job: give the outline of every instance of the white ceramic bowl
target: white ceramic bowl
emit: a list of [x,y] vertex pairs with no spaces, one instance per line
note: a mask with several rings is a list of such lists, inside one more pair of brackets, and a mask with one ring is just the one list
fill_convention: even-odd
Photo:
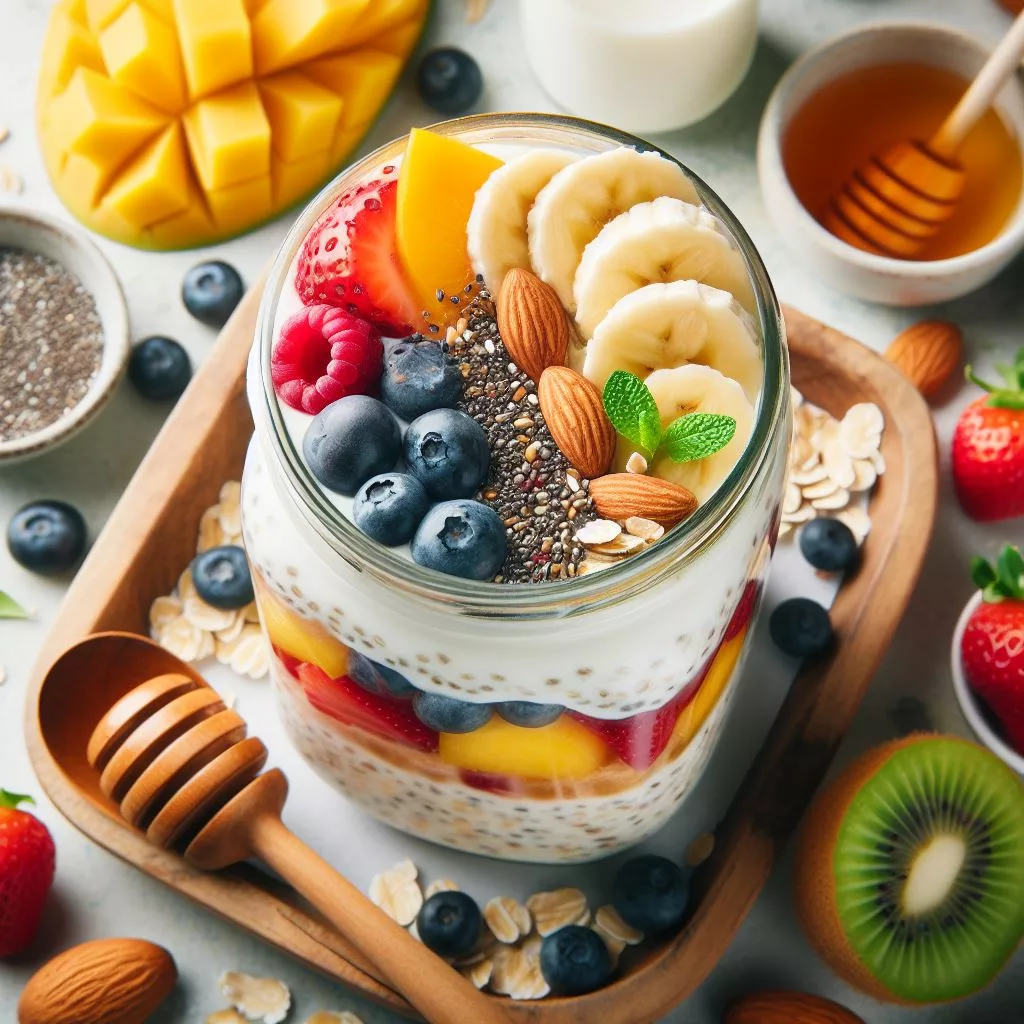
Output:
[[[1003,232],[983,247],[955,258],[932,261],[907,261],[870,254],[842,242],[820,225],[801,203],[789,183],[782,160],[782,140],[791,119],[808,98],[833,79],[864,66],[912,61],[945,68],[971,80],[989,54],[989,47],[955,29],[920,23],[875,23],[840,36],[805,54],[788,69],[774,90],[763,115],[758,140],[758,171],[766,209],[785,241],[814,274],[834,288],[866,300],[896,306],[916,306],[949,300],[973,291],[991,280],[1024,246],[1024,194]],[[997,96],[996,108],[1018,141],[1024,158],[1024,84],[1015,75]]]
[[118,279],[108,261],[82,228],[70,222],[34,209],[21,201],[0,201],[0,248],[18,248],[50,257],[75,275],[95,300],[103,331],[103,348],[99,370],[82,400],[49,426],[25,436],[0,442],[0,466],[42,453],[67,440],[89,423],[112,396],[125,370],[130,349],[129,319],[124,296]]
[[983,599],[979,590],[965,606],[954,631],[951,650],[951,668],[955,695],[963,713],[976,737],[990,750],[1016,771],[1024,777],[1024,756],[1018,753],[993,730],[967,682],[963,669],[960,651],[962,638],[968,620]]

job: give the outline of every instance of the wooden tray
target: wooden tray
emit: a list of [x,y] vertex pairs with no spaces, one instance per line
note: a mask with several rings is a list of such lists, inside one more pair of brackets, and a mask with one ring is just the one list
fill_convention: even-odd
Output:
[[[930,413],[916,390],[898,371],[864,346],[790,308],[786,313],[794,384],[813,402],[839,416],[855,401],[877,402],[887,419],[882,448],[887,467],[872,499],[873,529],[857,573],[842,585],[831,614],[840,640],[833,656],[802,669],[720,827],[713,855],[694,877],[694,914],[681,934],[661,944],[647,944],[644,957],[609,987],[582,998],[509,1003],[514,1020],[539,1024],[626,1024],[657,1019],[693,991],[718,962],[762,889],[778,855],[827,770],[903,614],[926,554],[937,503],[936,449]],[[107,630],[146,632],[150,600],[169,591],[194,553],[195,528],[202,511],[216,500],[221,481],[238,478],[252,426],[244,395],[244,373],[259,301],[260,287],[253,288],[224,330],[212,354],[156,440],[77,577],[59,613],[35,669],[26,716],[27,746],[37,775],[52,801],[75,826],[101,845],[214,912],[398,1012],[415,1016],[408,1004],[372,974],[374,970],[291,891],[246,865],[215,874],[200,873],[174,854],[154,849],[111,810],[106,814],[81,797],[51,759],[37,726],[39,685],[45,669],[70,644],[92,632]]]

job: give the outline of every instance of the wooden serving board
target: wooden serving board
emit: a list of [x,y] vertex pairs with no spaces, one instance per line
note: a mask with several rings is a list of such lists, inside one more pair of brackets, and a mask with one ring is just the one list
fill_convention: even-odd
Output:
[[[580,998],[508,1003],[513,1019],[534,1024],[630,1024],[657,1019],[693,991],[717,963],[757,898],[777,858],[827,770],[903,614],[925,557],[937,503],[936,447],[929,410],[916,390],[895,368],[861,344],[793,309],[785,310],[794,383],[809,400],[840,417],[853,402],[870,401],[881,407],[887,424],[881,449],[888,467],[872,498],[873,528],[857,572],[844,582],[831,611],[839,641],[832,656],[805,667],[798,675],[764,743],[719,828],[714,852],[694,878],[694,912],[685,928],[669,941],[645,944],[644,955],[607,988]],[[374,969],[290,890],[244,864],[216,874],[201,873],[176,855],[153,848],[119,818],[112,804],[106,813],[74,788],[51,757],[39,731],[38,698],[44,671],[65,648],[92,632],[114,630],[146,633],[151,600],[169,591],[194,553],[196,525],[203,510],[215,502],[222,481],[239,477],[252,426],[244,395],[244,374],[262,288],[253,288],[223,331],[209,359],[167,421],[74,582],[36,665],[26,712],[27,746],[37,775],[54,804],[88,837],[176,890],[303,961],[401,1013],[416,1016],[405,1001],[374,975]]]

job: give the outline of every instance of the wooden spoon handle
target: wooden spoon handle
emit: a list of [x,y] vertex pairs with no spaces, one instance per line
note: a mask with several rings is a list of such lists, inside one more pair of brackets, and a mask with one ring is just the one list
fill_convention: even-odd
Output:
[[1019,67],[1024,56],[1024,10],[1015,20],[1009,31],[989,57],[985,64],[956,106],[927,145],[934,154],[945,159],[952,158],[967,135],[988,109],[997,93],[1012,73]]
[[374,905],[368,898],[286,828],[277,816],[267,812],[250,823],[253,851],[284,878],[329,919],[347,940],[376,965],[401,994],[432,1024],[509,1024],[509,1019],[501,1008]]

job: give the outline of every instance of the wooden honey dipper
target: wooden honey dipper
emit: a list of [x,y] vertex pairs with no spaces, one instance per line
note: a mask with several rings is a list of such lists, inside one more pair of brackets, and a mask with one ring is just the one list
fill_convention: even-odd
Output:
[[821,222],[830,232],[854,247],[880,255],[907,258],[916,256],[954,213],[965,182],[965,171],[955,157],[967,135],[989,108],[997,92],[1020,65],[1024,52],[1024,12],[1020,14],[937,132],[928,140],[899,142],[858,169],[831,203]]
[[100,790],[117,804],[123,817],[157,846],[182,851],[187,861],[204,870],[216,870],[253,856],[260,858],[326,915],[335,926],[428,1021],[443,1024],[508,1024],[509,1018],[497,1004],[378,909],[363,894],[286,828],[280,817],[287,793],[286,777],[277,769],[262,772],[268,752],[259,738],[248,737],[245,722],[209,687],[183,674],[169,673],[146,680],[123,696],[98,722],[88,742],[87,761],[100,775]]

